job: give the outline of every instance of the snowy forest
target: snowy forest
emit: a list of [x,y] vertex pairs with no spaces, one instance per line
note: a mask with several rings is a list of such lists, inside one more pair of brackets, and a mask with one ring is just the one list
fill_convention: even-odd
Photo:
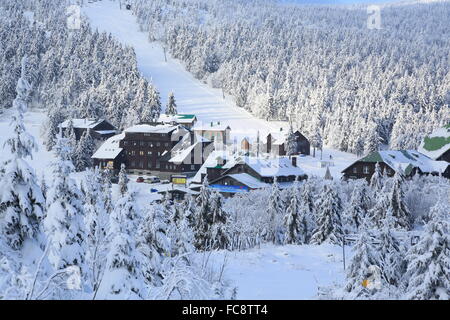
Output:
[[321,141],[333,148],[358,154],[366,153],[384,144],[393,149],[416,149],[424,135],[447,123],[450,118],[450,66],[448,53],[450,49],[450,2],[383,7],[381,11],[382,30],[373,30],[366,27],[368,17],[366,7],[327,7],[279,5],[278,1],[262,0],[241,1],[237,0],[192,0],[156,1],[134,0],[134,11],[143,30],[148,31],[149,39],[163,42],[174,57],[183,61],[190,72],[214,87],[221,88],[235,98],[237,105],[250,111],[260,118],[271,120],[291,120],[317,144]]
[[[106,117],[119,128],[157,118],[162,109],[158,90],[140,74],[133,49],[125,47],[110,35],[92,30],[85,19],[79,32],[71,32],[65,28],[65,10],[70,1],[34,0],[12,1],[0,0],[0,118],[8,112],[11,121],[5,145],[0,146],[9,159],[0,163],[0,300],[103,299],[237,299],[240,285],[227,278],[227,255],[268,246],[301,246],[317,248],[325,244],[349,249],[344,281],[319,288],[316,299],[450,299],[450,181],[440,176],[415,176],[408,180],[398,171],[390,178],[377,165],[372,180],[328,180],[313,176],[284,188],[276,181],[269,187],[227,198],[210,189],[206,178],[197,197],[174,203],[165,196],[159,204],[143,201],[122,165],[117,184],[111,184],[111,173],[73,159],[85,148],[57,135],[58,125],[66,119]],[[365,11],[357,9],[350,15],[348,9],[277,6],[268,1],[207,0],[135,0],[133,9],[143,30],[148,31],[150,39],[164,42],[173,56],[182,60],[194,75],[234,96],[239,105],[268,120],[292,119],[312,136],[321,136],[326,144],[341,150],[358,153],[372,143],[390,144],[392,148],[414,148],[423,134],[449,121],[450,87],[449,51],[450,5],[443,2],[426,6],[388,7],[383,15],[384,29],[374,32],[356,27],[366,21]],[[56,157],[50,166],[51,177],[43,178],[37,176],[32,160],[37,151],[39,138]],[[47,116],[40,138],[27,132],[24,118],[30,109],[43,109]],[[210,257],[214,252],[225,252],[222,263],[213,263]],[[375,276],[374,282],[363,286],[369,268]]]
[[[48,120],[44,132],[47,148],[51,149],[56,143],[55,138],[59,123],[71,118],[106,118],[119,128],[157,118],[161,111],[159,92],[142,77],[137,69],[135,54],[131,48],[124,47],[109,35],[91,30],[87,22],[83,20],[80,32],[71,32],[66,26],[66,10],[71,1],[15,1],[1,0],[0,5],[3,9],[0,13],[0,22],[4,27],[0,29],[0,69],[0,114],[5,108],[10,108],[15,97],[15,87],[20,74],[22,56],[27,55],[27,79],[33,84],[29,102],[33,105],[47,110]],[[26,14],[32,12],[32,16]]]

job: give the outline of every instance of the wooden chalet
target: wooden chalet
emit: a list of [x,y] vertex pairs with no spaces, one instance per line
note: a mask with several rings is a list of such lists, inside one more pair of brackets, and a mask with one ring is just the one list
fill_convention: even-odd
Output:
[[365,179],[370,180],[375,170],[376,163],[379,163],[381,170],[389,176],[393,176],[397,170],[402,170],[402,172],[406,177],[410,177],[416,174],[425,175],[437,175],[441,174],[450,179],[450,163],[443,161],[436,161],[417,151],[413,150],[399,150],[397,151],[389,150],[372,153],[358,160],[342,171],[344,179]]

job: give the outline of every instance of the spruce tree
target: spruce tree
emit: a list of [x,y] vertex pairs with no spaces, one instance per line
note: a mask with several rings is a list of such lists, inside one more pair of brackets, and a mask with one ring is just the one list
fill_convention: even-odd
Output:
[[379,162],[377,162],[375,166],[375,170],[370,180],[370,186],[372,189],[374,194],[375,194],[381,191],[383,187],[383,176]]
[[122,162],[121,167],[119,174],[119,183],[118,181],[119,189],[120,193],[122,196],[126,194],[128,190],[128,186],[129,180],[126,170],[125,163],[124,165]]
[[88,258],[88,263],[91,273],[92,289],[97,290],[104,268],[104,263],[108,246],[108,240],[107,236],[109,227],[109,220],[106,201],[111,201],[106,199],[102,184],[103,183],[102,176],[98,168],[88,170],[83,180],[82,184],[84,192],[84,200],[85,222],[87,230]]
[[267,217],[267,224],[265,232],[265,237],[266,241],[278,244],[282,242],[279,236],[278,231],[278,227],[277,223],[280,215],[281,215],[282,211],[281,196],[279,186],[277,181],[277,177],[275,177],[270,191],[270,195],[268,200],[267,213],[266,211]]
[[211,197],[210,201],[211,205],[211,210],[210,243],[210,249],[226,249],[230,241],[226,226],[227,220],[227,216],[225,212],[222,207],[222,196],[218,192],[214,192]]
[[395,225],[395,221],[392,215],[392,210],[388,209],[379,234],[380,243],[378,247],[379,261],[379,265],[381,269],[381,273],[386,283],[393,286],[398,286],[404,272],[404,259],[399,242],[393,234],[393,229]]
[[107,299],[145,299],[147,295],[144,283],[144,277],[142,273],[141,260],[136,241],[133,235],[137,229],[140,216],[136,204],[135,193],[127,191],[126,193],[121,195],[117,201],[114,209],[110,216],[109,222],[111,239],[106,260],[106,269],[103,281],[100,287],[100,297]]
[[4,236],[7,243],[10,247],[17,250],[22,248],[23,244],[26,239],[36,239],[39,231],[39,224],[44,215],[44,197],[41,189],[37,183],[37,179],[34,171],[25,160],[27,157],[32,158],[32,152],[38,148],[33,137],[27,133],[24,123],[24,118],[23,114],[27,111],[27,103],[30,94],[31,86],[26,79],[26,68],[27,58],[22,59],[22,71],[16,87],[17,96],[13,102],[13,107],[14,113],[12,122],[13,132],[12,136],[6,140],[5,146],[9,149],[7,152],[10,158],[5,164],[4,170],[0,182],[0,202],[1,232]]
[[411,230],[411,219],[409,210],[405,202],[403,188],[404,178],[400,168],[398,168],[393,178],[393,182],[391,190],[388,197],[389,207],[392,209],[392,213],[396,223],[395,227],[400,229]]
[[345,213],[346,218],[350,221],[350,225],[357,231],[361,225],[363,219],[367,218],[370,205],[371,201],[368,195],[368,190],[366,180],[357,181],[353,190],[349,204]]
[[47,193],[47,214],[44,221],[44,227],[50,244],[49,259],[55,269],[62,269],[72,266],[78,266],[81,270],[83,276],[87,276],[85,261],[87,246],[87,236],[84,221],[84,212],[82,195],[76,184],[69,175],[75,170],[69,158],[70,152],[67,139],[60,138],[54,148],[58,159],[51,164],[53,181]]
[[[381,289],[381,279],[377,278],[379,273],[377,249],[373,246],[374,238],[367,229],[367,226],[364,222],[356,242],[353,248],[354,253],[346,273],[346,284],[344,290],[350,299],[366,299],[373,295],[377,290]],[[368,279],[371,275],[376,277],[373,279]]]
[[196,210],[194,216],[194,243],[195,247],[199,250],[204,250],[208,249],[209,239],[208,240],[209,228],[208,217],[211,211],[210,201],[211,193],[209,190],[209,184],[206,176],[205,177],[199,194],[196,200]]
[[166,112],[165,112],[167,116],[173,116],[178,114],[177,109],[177,107],[175,99],[173,92],[172,91],[169,95],[168,102],[166,108]]
[[171,239],[168,238],[169,227],[164,213],[164,209],[162,205],[158,204],[159,205],[152,205],[145,215],[143,220],[138,229],[138,234],[137,239],[139,252],[142,256],[141,260],[142,262],[143,274],[148,284],[152,286],[160,286],[164,277],[164,272],[163,268],[164,260],[171,257],[172,248],[171,247]]
[[291,123],[289,130],[286,141],[286,155],[290,157],[291,156],[296,154],[297,152],[297,146],[296,137],[293,131],[292,125]]
[[[299,210],[300,212],[299,193],[298,180],[296,180],[293,186],[290,191],[290,198],[291,200],[289,205],[287,208],[286,213],[284,218],[284,222],[286,230],[286,233],[284,241],[287,244],[295,244],[299,243],[301,225],[300,218]],[[303,232],[306,230],[302,230]]]
[[425,227],[417,244],[412,247],[408,252],[406,257],[407,265],[407,270],[404,278],[406,290],[405,298],[416,300],[450,300],[450,227],[448,217],[450,211],[450,207],[446,201],[438,201],[434,207],[430,210],[430,220]]
[[95,151],[95,143],[91,136],[90,129],[87,129],[83,134],[78,144],[74,158],[75,159],[74,164],[77,171],[80,172],[85,170],[88,168],[92,167],[92,156]]
[[329,242],[340,245],[342,241],[343,234],[341,218],[341,213],[342,209],[341,200],[333,185],[325,182],[317,203],[317,220],[316,224],[317,226],[311,239],[310,243],[315,244],[321,244],[325,242]]

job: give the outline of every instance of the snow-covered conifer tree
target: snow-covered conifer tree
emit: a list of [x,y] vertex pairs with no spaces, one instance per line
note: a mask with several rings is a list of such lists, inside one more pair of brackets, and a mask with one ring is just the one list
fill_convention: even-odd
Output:
[[336,191],[334,185],[327,183],[325,183],[317,201],[317,220],[316,224],[317,226],[311,239],[310,243],[315,244],[321,244],[328,241],[334,244],[341,244],[343,235],[341,216],[342,206],[340,197]]
[[144,278],[142,271],[140,256],[134,234],[137,229],[140,216],[136,204],[135,193],[127,191],[117,201],[114,209],[111,214],[109,223],[110,227],[109,233],[111,238],[108,252],[106,260],[105,273],[101,280],[100,288],[97,297],[104,299],[145,299],[147,295]]
[[23,114],[27,111],[27,102],[30,94],[31,86],[26,79],[26,67],[27,59],[23,57],[22,64],[22,72],[16,88],[17,94],[16,98],[13,102],[13,108],[15,113],[11,124],[13,128],[13,133],[11,137],[7,139],[5,146],[10,150],[6,151],[11,159],[6,162],[0,183],[0,222],[1,232],[4,236],[8,245],[14,249],[20,249],[26,239],[36,238],[38,234],[40,222],[44,215],[44,198],[41,189],[37,183],[37,179],[33,170],[25,160],[28,157],[32,158],[32,152],[38,148],[33,137],[27,133],[24,124],[24,118]]
[[392,215],[391,209],[388,209],[381,229],[379,235],[380,244],[378,245],[379,265],[381,269],[381,273],[387,284],[394,286],[398,286],[404,272],[404,259],[399,242],[392,232],[395,225],[395,221]]
[[392,209],[392,213],[396,223],[395,227],[403,229],[410,230],[411,226],[411,219],[409,210],[406,205],[404,197],[403,186],[404,178],[400,168],[398,168],[393,178],[393,182],[391,190],[388,196],[389,207]]
[[87,170],[82,183],[85,196],[84,199],[85,221],[87,232],[87,237],[88,251],[87,262],[91,273],[90,277],[93,289],[96,290],[98,287],[104,267],[108,245],[108,241],[107,236],[109,219],[105,201],[106,201],[103,192],[103,180],[98,168]]
[[163,268],[164,260],[171,257],[171,239],[168,238],[168,233],[169,227],[167,223],[167,217],[165,217],[163,206],[158,204],[150,207],[138,229],[138,248],[141,255],[143,274],[147,282],[148,283],[153,286],[160,286],[163,278]]
[[169,95],[168,102],[166,108],[166,112],[165,110],[166,115],[171,116],[176,115],[178,114],[177,109],[177,107],[175,99],[173,92],[172,91]]
[[345,212],[345,216],[349,221],[350,225],[357,231],[361,225],[363,219],[367,218],[370,207],[371,200],[368,194],[367,182],[365,180],[361,180],[356,182],[352,193],[350,201],[347,208]]
[[406,257],[407,265],[407,270],[404,278],[406,290],[405,298],[417,300],[431,300],[436,299],[449,301],[450,297],[450,227],[448,217],[450,211],[450,207],[446,201],[438,201],[435,206],[431,209],[430,216],[430,220],[427,224],[417,244],[412,247],[408,252]]
[[74,155],[74,164],[77,171],[83,171],[88,168],[92,167],[92,156],[95,150],[95,143],[91,136],[90,129],[87,129],[83,134],[77,146],[76,151]]
[[82,200],[82,195],[75,182],[70,176],[74,169],[72,164],[69,158],[70,152],[67,139],[60,138],[54,148],[58,159],[51,164],[53,181],[47,193],[47,214],[44,220],[44,226],[49,242],[50,247],[49,254],[49,259],[55,269],[63,269],[72,266],[78,266],[81,270],[82,275],[86,277],[85,261],[87,246],[86,240],[87,236],[84,221],[84,210]]
[[370,180],[370,186],[375,194],[381,191],[383,187],[383,176],[379,162],[377,162],[375,166],[375,170]]
[[210,243],[209,247],[212,249],[226,249],[230,241],[226,225],[227,221],[227,216],[226,212],[222,209],[222,197],[219,193],[215,192],[211,195],[210,201],[211,205],[210,224],[211,222],[210,231]]
[[[290,191],[290,202],[287,208],[284,220],[286,231],[284,242],[287,244],[295,244],[299,243],[301,224],[300,219],[299,221],[300,216],[299,212],[300,210],[299,195],[300,192],[297,178],[294,184]],[[303,232],[306,230],[302,230]]]
[[281,196],[279,186],[275,176],[270,192],[266,214],[267,214],[267,222],[266,229],[264,234],[266,241],[275,243],[280,244],[282,241],[278,232],[278,220],[282,212]]
[[286,155],[289,156],[296,154],[297,150],[296,136],[295,135],[293,131],[292,125],[291,123],[289,130],[286,141]]
[[[382,279],[376,277],[379,275],[378,259],[377,250],[373,244],[374,239],[369,232],[365,223],[364,222],[357,240],[353,248],[354,254],[350,262],[350,264],[346,272],[346,284],[344,290],[348,295],[348,298],[353,299],[366,299],[373,295],[377,290],[381,289],[381,282],[377,284],[375,281],[379,281]],[[370,275],[375,277],[373,279],[369,279]]]
[[126,194],[128,190],[128,187],[129,179],[126,172],[125,164],[121,164],[121,168],[119,174],[119,181],[118,186],[119,184],[119,189],[120,193],[122,196]]

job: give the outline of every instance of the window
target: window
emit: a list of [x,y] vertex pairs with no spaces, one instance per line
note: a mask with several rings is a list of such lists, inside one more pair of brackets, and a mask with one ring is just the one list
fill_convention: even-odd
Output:
[[160,147],[161,145],[161,143],[159,141],[156,145],[158,146],[156,147]]
[[148,162],[148,168],[150,168],[151,170],[152,166],[152,162]]
[[141,141],[140,144],[140,146],[145,146],[145,142],[143,141]]
[[357,167],[353,167],[352,171],[353,173],[357,173],[358,172]]
[[141,162],[139,162],[139,168],[144,168],[144,164],[141,160]]
[[149,155],[152,155],[152,153],[153,152],[149,151],[148,150],[147,155],[151,156]]
[[369,166],[364,166],[363,169],[364,174],[369,174],[370,172]]
[[140,156],[144,156],[144,151],[141,151],[139,152]]
[[128,146],[129,142],[128,144],[128,141],[124,141],[124,146]]
[[156,167],[157,169],[161,168],[161,165],[159,161],[156,163]]
[[136,164],[135,161],[132,161],[131,163],[131,167],[135,167]]
[[164,145],[167,147],[169,146],[169,143],[166,142]]
[[134,156],[136,155],[136,152],[135,151],[131,151],[131,155]]
[[191,165],[191,170],[195,170],[195,165]]
[[137,146],[137,142],[135,141],[133,141],[133,145],[136,146]]

